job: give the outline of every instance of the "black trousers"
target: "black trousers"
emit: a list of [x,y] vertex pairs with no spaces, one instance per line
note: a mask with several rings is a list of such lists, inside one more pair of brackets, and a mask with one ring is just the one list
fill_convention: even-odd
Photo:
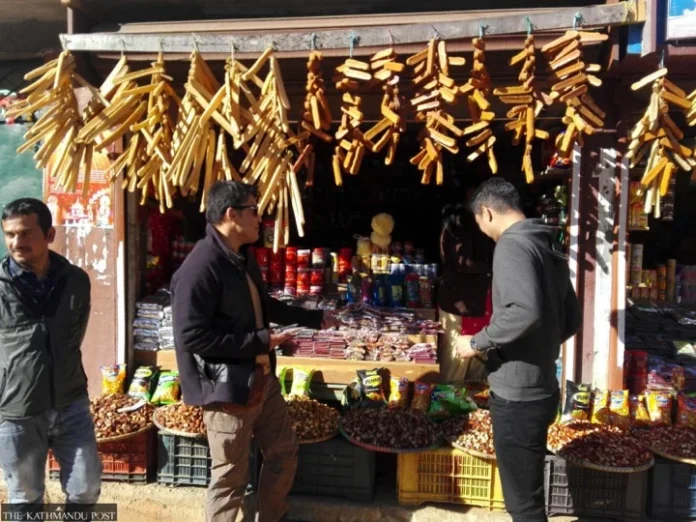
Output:
[[559,401],[558,394],[544,400],[528,402],[517,402],[505,400],[491,393],[489,406],[493,427],[494,442],[506,508],[514,522],[546,522],[544,486],[544,463],[549,425],[555,420]]

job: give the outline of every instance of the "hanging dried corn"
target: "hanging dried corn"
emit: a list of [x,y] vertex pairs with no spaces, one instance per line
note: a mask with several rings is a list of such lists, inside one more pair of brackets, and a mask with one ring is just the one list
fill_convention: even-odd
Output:
[[497,174],[498,168],[493,146],[497,140],[491,128],[491,123],[495,117],[489,98],[491,91],[492,83],[485,64],[485,43],[482,37],[473,39],[474,53],[474,60],[470,79],[467,84],[459,88],[462,94],[467,95],[469,112],[472,124],[463,130],[463,136],[474,136],[467,139],[466,146],[470,148],[475,147],[474,151],[467,156],[468,162],[473,162],[485,153],[488,159],[489,168],[493,174]]
[[645,203],[644,210],[646,214],[653,212],[656,218],[660,217],[660,199],[667,194],[672,176],[680,169],[691,171],[696,165],[696,161],[692,157],[694,151],[679,142],[684,139],[684,134],[677,126],[669,114],[671,108],[686,112],[691,110],[691,104],[685,92],[666,78],[668,70],[663,67],[632,85],[631,90],[636,91],[652,85],[652,92],[650,102],[644,115],[631,131],[629,149],[626,157],[631,160],[630,167],[635,167],[647,155],[647,162],[641,182],[641,187],[645,192]]
[[527,183],[531,183],[535,180],[532,165],[532,156],[533,140],[536,138],[545,140],[549,138],[549,133],[536,128],[536,119],[544,106],[544,98],[541,92],[535,88],[536,57],[534,38],[530,33],[526,39],[524,49],[510,60],[511,67],[523,62],[518,78],[520,85],[495,89],[494,94],[505,104],[514,106],[507,113],[507,118],[513,118],[513,121],[506,123],[505,130],[514,132],[513,145],[519,145],[523,138],[525,147],[522,164],[522,170],[525,174]]
[[415,96],[410,102],[416,113],[416,119],[425,122],[425,127],[418,136],[421,151],[409,160],[423,172],[421,184],[430,184],[434,172],[437,186],[444,183],[444,172],[442,158],[443,149],[455,155],[460,151],[456,140],[464,134],[455,124],[455,119],[444,110],[445,106],[454,104],[460,92],[450,74],[450,68],[465,65],[465,58],[448,56],[445,40],[432,39],[426,49],[408,58],[406,64],[413,68],[415,76],[413,82],[417,90]]
[[311,51],[307,65],[307,71],[306,94],[303,115],[298,134],[292,144],[296,146],[302,160],[296,172],[303,166],[307,168],[306,186],[312,186],[314,179],[315,161],[316,155],[314,150],[317,139],[330,144],[334,138],[328,133],[332,123],[332,115],[325,94],[326,90],[323,78],[322,67],[323,55],[317,51]]
[[360,129],[365,116],[361,110],[362,98],[358,93],[362,90],[368,90],[373,77],[370,71],[370,64],[350,58],[337,68],[334,78],[337,89],[342,92],[341,121],[335,137],[338,144],[335,148],[332,161],[335,182],[338,187],[342,185],[342,171],[355,176],[358,173],[366,150],[373,150],[375,144],[370,140],[368,140]]
[[371,152],[378,153],[388,146],[384,164],[388,166],[393,164],[401,134],[406,131],[406,106],[405,99],[399,89],[400,74],[405,70],[405,65],[397,60],[396,52],[392,48],[388,48],[373,55],[370,61],[370,66],[373,72],[373,83],[382,87],[383,96],[380,108],[382,119],[365,133],[364,138],[373,144]]
[[566,110],[563,122],[567,127],[564,133],[559,135],[556,140],[556,147],[561,157],[568,158],[572,152],[574,144],[583,145],[582,134],[593,135],[597,128],[604,127],[605,112],[599,108],[589,92],[589,86],[599,87],[602,83],[600,79],[592,74],[600,72],[601,68],[598,64],[586,64],[583,60],[582,44],[586,43],[606,40],[607,36],[597,33],[569,30],[561,37],[543,47],[542,52],[549,58],[549,65],[556,83],[552,87],[551,98],[565,104]]

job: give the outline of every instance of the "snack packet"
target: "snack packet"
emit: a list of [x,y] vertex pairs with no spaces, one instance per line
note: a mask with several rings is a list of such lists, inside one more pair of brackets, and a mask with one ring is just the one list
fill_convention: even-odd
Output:
[[592,414],[591,421],[593,424],[610,425],[610,395],[608,391],[602,390],[596,390],[593,395],[592,408]]
[[126,368],[126,364],[119,364],[121,365],[101,366],[102,380],[102,394],[122,394],[125,392]]
[[152,396],[152,390],[158,368],[154,366],[140,366],[135,372],[128,390],[128,395],[131,397],[147,401],[149,402]]
[[414,394],[411,408],[425,413],[429,410],[431,402],[433,390],[435,386],[432,384],[419,381],[414,382]]
[[290,396],[295,396],[310,397],[310,389],[314,372],[316,370],[308,370],[304,368],[299,368],[293,367],[293,378],[290,392]]
[[623,390],[619,391],[612,391],[610,395],[610,419],[611,425],[620,429],[625,430],[630,429],[631,425],[630,413],[629,394],[628,390]]
[[431,396],[431,402],[429,408],[428,413],[434,420],[438,420],[467,414],[478,409],[476,404],[469,396],[466,388],[454,385],[436,385],[433,390]]
[[684,395],[680,395],[678,398],[678,413],[676,423],[679,426],[696,429],[696,399],[690,398]]
[[564,407],[561,423],[569,423],[581,421],[590,421],[591,405],[591,389],[589,385],[583,384],[577,384],[567,380]]
[[645,396],[641,395],[632,395],[629,399],[630,403],[632,427],[640,428],[650,427],[650,416],[646,405]]
[[670,393],[665,391],[660,391],[652,390],[647,393],[647,407],[650,418],[650,427],[667,427],[672,425],[671,417],[672,411],[672,397]]
[[384,393],[382,371],[381,369],[374,369],[372,370],[361,370],[357,371],[358,380],[361,399],[361,405],[366,406],[383,406],[386,402],[386,398]]
[[155,392],[151,400],[152,404],[165,405],[171,404],[179,400],[180,390],[180,380],[178,371],[167,371],[161,373],[159,379]]
[[388,403],[389,407],[408,407],[410,381],[406,378],[399,378],[391,377],[390,382],[390,391]]

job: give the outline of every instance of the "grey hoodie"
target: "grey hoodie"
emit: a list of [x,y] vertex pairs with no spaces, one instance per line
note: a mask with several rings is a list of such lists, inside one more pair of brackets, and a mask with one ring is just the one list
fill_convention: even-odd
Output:
[[476,335],[473,340],[479,347],[488,349],[487,366],[491,391],[505,400],[525,402],[546,399],[559,391],[555,363],[559,356],[561,344],[577,332],[582,324],[578,301],[569,277],[567,258],[555,249],[554,235],[556,230],[543,224],[540,220],[528,219],[515,224],[503,233],[496,245],[493,263],[493,314],[490,325]]

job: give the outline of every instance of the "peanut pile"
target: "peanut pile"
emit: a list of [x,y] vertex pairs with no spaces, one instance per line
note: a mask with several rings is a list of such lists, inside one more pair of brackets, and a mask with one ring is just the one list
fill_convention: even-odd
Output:
[[351,438],[359,442],[383,448],[398,449],[411,449],[431,447],[438,443],[440,436],[437,428],[429,418],[421,412],[402,409],[374,408],[355,410],[347,414],[342,421],[342,426],[346,434]]
[[465,448],[494,457],[495,451],[493,440],[493,429],[489,411],[485,410],[476,410],[469,415],[468,422],[464,429],[451,438],[456,444]]
[[331,407],[309,398],[305,397],[288,397],[287,402],[292,426],[299,441],[306,441],[318,439],[334,435],[338,432],[338,425],[340,416],[338,411]]
[[157,421],[166,428],[180,432],[201,435],[206,435],[206,430],[203,418],[203,411],[201,407],[195,406],[188,406],[182,403],[176,403],[159,408],[156,413]]
[[146,427],[152,423],[152,415],[155,407],[148,403],[144,403],[141,407],[134,411],[118,413],[119,409],[135,405],[139,400],[123,394],[111,394],[101,396],[91,401],[90,410],[94,420],[96,436],[99,439],[121,436],[136,432]]
[[663,427],[646,430],[633,430],[631,434],[638,442],[651,449],[682,458],[696,458],[696,431],[688,428],[674,426],[672,427]]

